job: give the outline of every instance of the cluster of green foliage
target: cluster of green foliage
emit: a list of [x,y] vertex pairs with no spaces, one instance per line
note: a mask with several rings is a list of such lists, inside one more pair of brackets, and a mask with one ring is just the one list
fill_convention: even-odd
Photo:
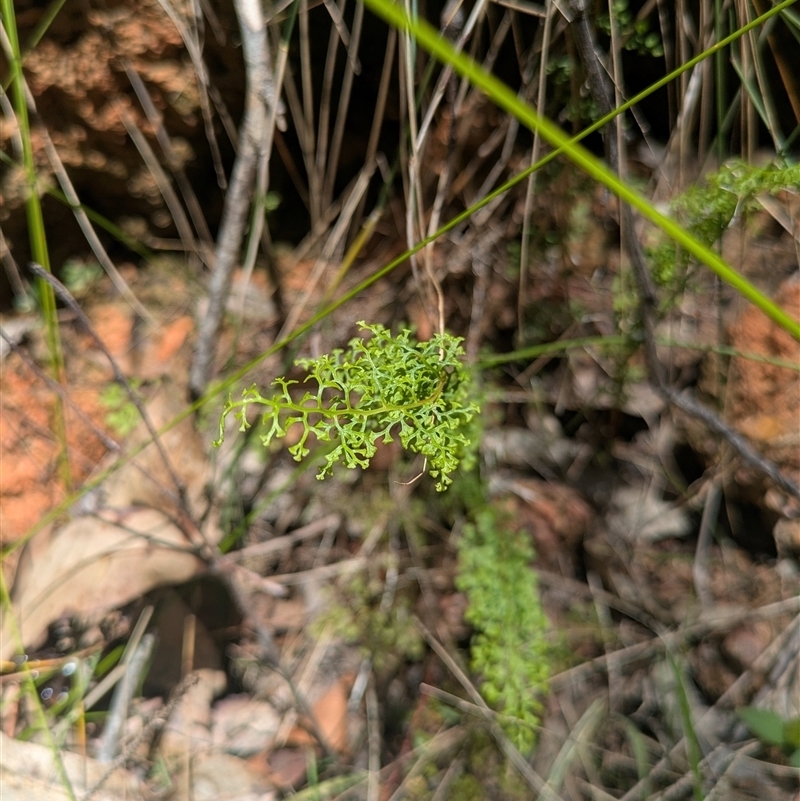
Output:
[[[740,160],[730,160],[716,172],[706,176],[703,183],[694,185],[672,201],[671,208],[678,219],[690,233],[704,244],[709,246],[718,241],[724,232],[736,219],[743,218],[757,207],[757,195],[762,194],[774,194],[800,185],[800,165],[792,166],[779,162],[762,167],[748,164]],[[662,286],[673,287],[676,278],[681,278],[690,261],[688,252],[669,239],[650,251],[654,278]]]
[[759,738],[763,743],[780,748],[786,756],[790,766],[800,769],[800,717],[786,719],[777,713],[771,710],[752,707],[745,707],[738,710],[738,715],[746,724],[755,736]]
[[547,622],[541,605],[535,573],[530,569],[534,554],[529,535],[512,529],[503,521],[503,514],[487,503],[476,510],[473,522],[466,524],[459,543],[459,569],[456,585],[468,598],[468,607],[465,617],[475,630],[471,648],[472,669],[482,677],[481,691],[487,701],[504,716],[507,733],[522,752],[530,751],[535,742],[535,728],[539,721],[540,699],[547,686],[552,659],[546,636]]
[[384,600],[385,582],[358,574],[337,590],[336,595],[314,622],[314,628],[320,631],[330,624],[341,638],[357,644],[371,658],[373,666],[378,674],[403,659],[418,661],[424,653],[424,643],[412,620],[413,600],[409,593],[401,591],[395,592],[389,604]]
[[[105,420],[108,426],[118,435],[124,437],[131,433],[136,427],[140,420],[139,412],[123,386],[115,382],[108,385],[100,394],[99,401],[106,411]],[[136,391],[140,385],[140,381],[135,379],[130,382],[132,388]]]
[[244,391],[241,400],[228,399],[220,423],[220,437],[215,444],[221,444],[226,416],[233,411],[242,432],[251,426],[246,414],[251,405],[267,407],[262,416],[262,441],[266,447],[276,437],[284,437],[292,424],[302,426],[299,440],[288,449],[297,462],[309,455],[309,437],[331,444],[317,478],[325,478],[340,460],[349,468],[366,468],[377,449],[377,442],[392,443],[395,432],[406,450],[424,456],[429,474],[437,480],[436,489],[442,491],[452,482],[451,475],[470,448],[467,426],[480,409],[470,398],[470,375],[462,360],[461,340],[448,334],[437,334],[426,342],[416,342],[408,329],[395,336],[382,326],[362,323],[358,325],[373,336],[352,339],[346,351],[337,349],[316,359],[301,359],[295,363],[307,371],[306,381],[317,385],[298,399],[292,398],[291,387],[299,382],[280,377],[273,382],[279,391],[266,398],[255,385]]
[[[656,32],[651,30],[649,21],[645,19],[637,19],[629,6],[628,0],[614,0],[613,5],[614,17],[624,49],[636,52],[641,55],[657,58],[663,57],[664,51],[660,35]],[[598,27],[610,37],[611,31],[611,17],[606,11],[596,17]]]
[[[726,230],[739,220],[746,221],[748,215],[758,208],[757,196],[795,188],[800,184],[800,165],[790,166],[779,161],[763,167],[747,164],[740,160],[732,160],[671,201],[670,208],[675,218],[698,240],[709,247],[717,243]],[[653,277],[657,285],[665,290],[663,308],[668,309],[683,292],[694,273],[691,269],[692,259],[689,251],[673,240],[665,238],[646,250]],[[640,302],[634,276],[630,270],[623,270],[614,279],[614,309],[618,327],[621,332],[638,336]]]

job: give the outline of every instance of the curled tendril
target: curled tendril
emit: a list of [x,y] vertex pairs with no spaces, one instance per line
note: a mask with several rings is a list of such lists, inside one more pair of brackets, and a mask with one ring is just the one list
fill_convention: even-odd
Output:
[[316,359],[298,359],[297,364],[308,372],[303,384],[314,386],[298,399],[290,391],[298,382],[279,377],[273,382],[276,392],[267,398],[254,385],[244,391],[240,400],[227,400],[220,421],[220,435],[215,445],[222,444],[226,417],[233,412],[241,432],[251,427],[247,415],[250,405],[263,406],[261,440],[266,447],[274,438],[283,438],[291,425],[301,426],[300,440],[288,449],[298,462],[311,452],[307,444],[312,433],[317,440],[332,444],[317,477],[321,479],[330,474],[335,464],[341,461],[349,468],[366,468],[377,449],[378,439],[387,444],[397,436],[405,449],[425,457],[429,474],[437,480],[436,487],[441,492],[453,481],[450,477],[470,443],[467,432],[470,421],[481,409],[471,400],[469,374],[462,361],[461,340],[448,334],[438,334],[426,342],[416,342],[408,329],[395,336],[382,326],[358,323],[371,337],[353,339],[346,350],[335,350]]

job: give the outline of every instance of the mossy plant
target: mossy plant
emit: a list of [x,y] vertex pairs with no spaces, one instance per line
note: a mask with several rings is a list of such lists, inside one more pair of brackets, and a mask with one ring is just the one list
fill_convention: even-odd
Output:
[[397,593],[388,604],[384,602],[384,583],[376,579],[371,580],[360,574],[342,586],[314,621],[312,630],[321,633],[327,626],[331,626],[337,635],[350,642],[358,644],[371,659],[377,674],[403,659],[417,661],[422,657],[424,646],[421,636],[413,624],[413,598],[404,592]]
[[[744,218],[757,207],[757,195],[762,194],[774,194],[787,189],[796,189],[800,182],[800,165],[789,165],[778,162],[762,167],[751,165],[739,160],[730,160],[716,172],[706,176],[702,184],[695,185],[672,201],[671,208],[686,229],[705,245],[711,245],[719,240],[726,229],[738,218]],[[675,282],[680,282],[690,260],[688,252],[669,239],[650,251],[655,279],[660,285],[674,288]]]
[[546,637],[547,623],[541,604],[535,575],[531,567],[534,552],[528,536],[509,527],[500,512],[488,504],[476,510],[474,521],[466,525],[459,543],[459,571],[455,586],[467,596],[469,605],[465,617],[475,630],[471,646],[471,667],[482,678],[481,691],[486,700],[504,716],[504,727],[514,743],[524,752],[529,751],[535,742],[535,727],[538,723],[542,695],[546,689],[550,673],[551,655]]
[[358,325],[372,336],[352,339],[347,350],[335,350],[316,359],[299,359],[296,364],[307,371],[306,381],[316,386],[298,399],[292,396],[292,387],[300,382],[280,377],[273,382],[278,391],[270,396],[263,395],[255,385],[244,391],[241,400],[229,399],[222,413],[218,446],[222,442],[226,415],[233,413],[243,432],[252,425],[247,416],[249,406],[263,406],[261,440],[266,447],[276,437],[285,437],[290,426],[300,426],[299,440],[288,449],[297,462],[309,455],[312,434],[318,441],[331,444],[317,478],[325,478],[341,460],[347,468],[366,468],[377,450],[378,440],[389,444],[397,435],[405,450],[424,456],[427,470],[436,481],[436,490],[443,491],[452,481],[451,475],[471,445],[467,427],[480,408],[471,398],[469,373],[462,360],[461,340],[448,334],[437,334],[425,342],[416,342],[408,329],[395,336],[381,325]]

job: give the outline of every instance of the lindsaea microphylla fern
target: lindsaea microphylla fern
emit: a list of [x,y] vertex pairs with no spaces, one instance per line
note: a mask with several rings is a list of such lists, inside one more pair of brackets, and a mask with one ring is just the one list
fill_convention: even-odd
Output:
[[291,426],[301,425],[300,439],[288,449],[297,462],[310,454],[310,437],[331,445],[316,478],[325,478],[340,460],[347,468],[366,468],[377,449],[378,440],[388,444],[397,436],[405,450],[424,456],[429,474],[437,481],[436,490],[443,491],[452,482],[451,475],[469,446],[468,425],[480,408],[470,398],[470,376],[462,360],[461,340],[446,333],[435,335],[427,342],[416,342],[408,329],[393,337],[384,326],[359,323],[360,328],[372,335],[368,338],[353,338],[346,350],[338,349],[314,359],[300,359],[295,363],[309,373],[303,382],[313,386],[299,398],[293,396],[293,386],[300,382],[280,377],[273,382],[276,391],[267,397],[254,385],[244,391],[241,400],[229,399],[221,413],[219,446],[222,441],[226,416],[233,412],[243,432],[251,426],[247,413],[251,406],[263,406],[261,440],[266,447],[275,438],[284,437]]

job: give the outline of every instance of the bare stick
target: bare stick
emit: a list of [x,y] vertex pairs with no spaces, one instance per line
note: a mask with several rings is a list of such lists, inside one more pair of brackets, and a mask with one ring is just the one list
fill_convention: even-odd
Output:
[[309,206],[312,228],[322,213],[321,204],[321,195],[320,176],[315,163],[314,105],[309,26],[309,8],[307,0],[299,0],[299,17],[300,51],[302,95],[302,116],[306,134],[300,141],[308,176],[309,200]]
[[205,243],[212,244],[213,240],[200,204],[188,178],[176,155],[169,136],[163,123],[163,115],[155,106],[143,81],[129,59],[123,59],[123,65],[127,76],[147,117],[179,187],[195,228],[201,240]]
[[711,483],[707,492],[704,505],[693,566],[693,581],[696,595],[700,604],[701,608],[710,608],[714,602],[709,586],[710,580],[708,563],[710,550],[716,525],[722,492],[722,484],[719,478],[714,478]]
[[157,186],[168,208],[177,230],[185,251],[189,253],[197,253],[198,249],[192,229],[185,211],[165,171],[161,165],[146,138],[123,103],[119,99],[115,99],[112,103],[130,138],[134,144]]
[[[325,179],[323,185],[323,204],[330,204],[333,199],[335,179],[340,157],[342,143],[344,138],[345,124],[351,96],[354,77],[360,69],[358,61],[358,50],[360,42],[364,16],[364,7],[363,3],[358,3],[354,13],[353,28],[350,42],[345,44],[348,48],[348,57],[337,107],[337,112],[327,162]],[[368,164],[371,160],[367,157],[364,162]]]
[[198,398],[203,394],[210,378],[219,331],[248,216],[255,176],[266,124],[266,102],[277,102],[271,90],[266,25],[261,5],[258,0],[236,0],[235,5],[240,27],[247,75],[247,90],[244,116],[241,124],[239,148],[225,204],[216,251],[216,260],[209,284],[209,301],[207,313],[201,322],[190,373],[189,388],[193,397]]
[[[158,0],[180,34],[193,65],[197,78],[200,105],[205,127],[206,137],[210,147],[218,184],[221,189],[225,189],[227,184],[212,118],[209,97],[214,101],[221,118],[224,124],[228,116],[221,98],[214,88],[210,81],[203,57],[201,44],[188,28],[180,15],[169,0]],[[236,145],[235,138],[231,137],[232,144]]]
[[122,729],[127,716],[129,704],[155,647],[156,642],[154,634],[145,634],[128,663],[126,672],[114,694],[105,727],[98,760],[107,763],[112,761],[118,749]]
[[[256,202],[242,269],[242,277],[239,304],[239,316],[243,319],[247,292],[255,265],[259,243],[268,255],[271,277],[274,284],[276,304],[281,318],[285,318],[283,307],[281,282],[279,272],[274,262],[274,256],[269,238],[269,228],[265,225],[266,211],[266,200],[270,177],[269,168],[276,127],[281,131],[281,125],[286,128],[279,102],[275,102],[270,105],[262,147],[258,162],[256,177]],[[279,42],[276,59],[273,97],[277,97],[281,91],[287,67],[289,47],[287,40],[283,36]]]

